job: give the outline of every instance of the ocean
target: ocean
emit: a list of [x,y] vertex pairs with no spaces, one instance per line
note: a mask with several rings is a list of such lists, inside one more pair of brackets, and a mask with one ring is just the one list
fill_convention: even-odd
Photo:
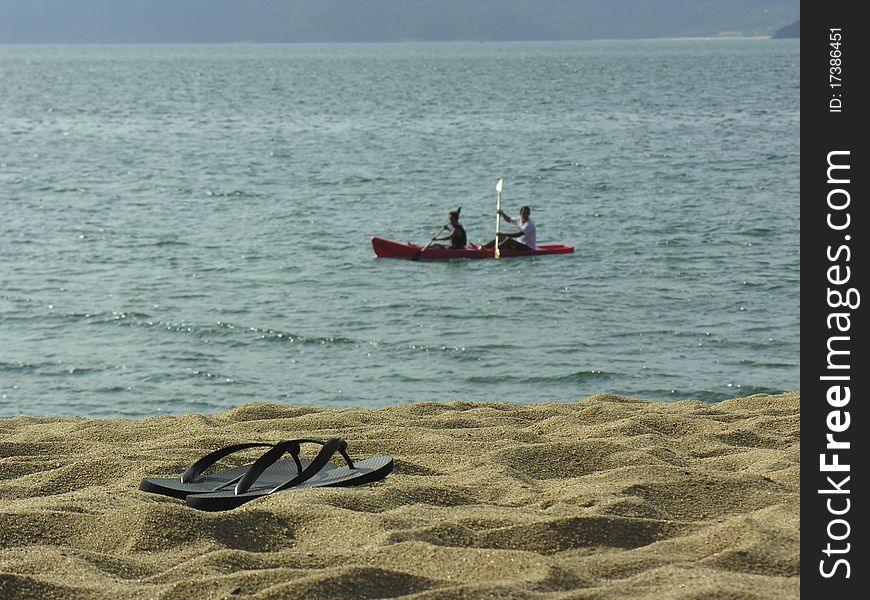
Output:
[[[667,401],[694,399],[706,402],[800,388],[799,40],[682,39],[543,43],[48,46],[0,46],[0,415],[77,415],[94,419],[220,412],[250,402],[337,407],[379,407],[414,402],[572,402],[600,392]],[[540,243],[572,243],[574,255],[478,261],[412,262],[375,258],[371,236],[425,244],[458,206],[470,241],[481,244],[494,236],[497,179],[504,177],[502,205],[510,214],[529,204]]]

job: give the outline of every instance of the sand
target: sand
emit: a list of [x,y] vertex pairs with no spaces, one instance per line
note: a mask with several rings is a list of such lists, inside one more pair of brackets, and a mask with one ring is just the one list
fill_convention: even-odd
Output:
[[[530,405],[463,403],[407,405],[382,409],[333,409],[252,403],[215,416],[189,415],[135,420],[23,417],[0,420],[0,598],[255,598],[358,599],[362,598],[695,599],[799,599],[799,392],[742,398],[711,405],[690,401],[669,404],[600,394],[579,402]],[[383,453],[395,456],[396,468],[384,481],[360,487],[299,490],[279,493],[223,513],[199,512],[178,500],[138,491],[142,477],[174,476],[207,451],[232,443],[304,437],[344,437],[354,458]]]

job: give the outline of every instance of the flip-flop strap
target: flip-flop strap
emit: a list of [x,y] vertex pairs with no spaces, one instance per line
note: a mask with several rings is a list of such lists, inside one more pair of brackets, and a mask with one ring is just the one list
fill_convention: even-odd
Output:
[[[180,477],[181,483],[191,483],[207,469],[221,459],[231,454],[245,449],[257,447],[272,447],[272,444],[262,443],[245,443],[228,446],[214,451],[201,458],[183,472]],[[301,464],[296,456],[294,456],[299,471],[301,471]]]
[[308,467],[291,480],[272,489],[270,493],[282,490],[300,484],[309,479],[319,472],[330,460],[336,452],[340,453],[347,464],[349,469],[355,469],[354,463],[347,453],[347,443],[344,439],[334,438],[326,442],[321,450]]
[[[293,457],[297,464],[297,475],[294,479],[311,470],[315,463],[313,462],[303,471],[298,458],[300,451],[300,444],[305,443],[312,443],[324,446],[315,461],[323,454],[325,449],[333,440],[326,442],[320,440],[306,439],[298,439],[294,440],[286,440],[278,443],[253,463],[239,480],[235,488],[235,494],[241,494],[247,492],[262,473],[288,451]],[[304,479],[309,478],[323,467],[329,461],[329,456],[319,466]],[[328,455],[331,456],[335,449]]]

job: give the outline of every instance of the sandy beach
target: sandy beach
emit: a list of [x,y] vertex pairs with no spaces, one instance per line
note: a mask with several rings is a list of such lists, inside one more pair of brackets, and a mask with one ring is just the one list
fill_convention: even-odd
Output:
[[[711,404],[690,401],[668,403],[598,394],[578,402],[530,405],[465,403],[411,404],[383,409],[335,409],[252,403],[215,416],[189,415],[138,420],[26,417],[0,419],[0,598],[256,598],[357,599],[361,598],[698,599],[786,599],[799,597],[799,472],[800,394],[760,395]],[[183,501],[138,491],[141,478],[174,476],[207,452],[233,443],[300,438],[344,437],[354,458],[390,453],[396,468],[384,481],[355,488],[324,488],[281,492],[228,512],[206,513],[187,507]],[[226,464],[249,462],[260,454],[253,451]],[[303,456],[312,457],[316,448],[306,447]]]

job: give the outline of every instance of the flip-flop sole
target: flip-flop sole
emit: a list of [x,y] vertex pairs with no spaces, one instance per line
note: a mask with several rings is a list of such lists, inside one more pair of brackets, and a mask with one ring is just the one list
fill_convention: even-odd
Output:
[[[247,464],[224,471],[204,476],[193,482],[184,483],[178,478],[145,478],[140,483],[139,489],[146,492],[183,499],[192,494],[206,493],[219,491],[221,487],[236,481],[246,472],[251,465]],[[268,467],[258,478],[266,486],[274,487],[298,474],[294,461],[279,461]],[[306,468],[312,461],[309,460],[301,460],[302,469]],[[331,464],[325,467],[329,472],[336,466]]]

